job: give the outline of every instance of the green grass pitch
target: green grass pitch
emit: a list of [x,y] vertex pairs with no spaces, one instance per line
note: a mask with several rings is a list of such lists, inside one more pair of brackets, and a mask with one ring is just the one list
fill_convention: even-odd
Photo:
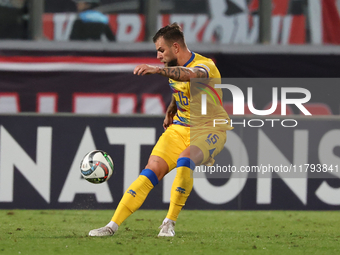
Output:
[[74,255],[95,254],[177,254],[288,254],[340,254],[340,213],[336,211],[211,211],[205,210],[199,211],[183,210],[176,226],[176,236],[172,238],[157,238],[158,228],[166,213],[165,211],[147,210],[139,210],[125,221],[115,235],[110,237],[87,237],[89,230],[104,226],[111,218],[113,211],[107,210],[0,210],[0,254],[32,254],[36,255],[45,254],[70,254]]

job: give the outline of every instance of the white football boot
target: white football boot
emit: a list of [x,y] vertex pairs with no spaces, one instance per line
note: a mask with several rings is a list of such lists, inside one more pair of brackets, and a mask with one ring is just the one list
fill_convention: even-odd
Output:
[[89,236],[111,236],[115,233],[113,229],[107,226],[97,229],[92,230],[89,232]]
[[169,222],[163,222],[163,223],[159,228],[161,229],[158,235],[158,237],[171,237],[175,236],[175,232],[174,229],[175,223],[171,221],[167,221]]

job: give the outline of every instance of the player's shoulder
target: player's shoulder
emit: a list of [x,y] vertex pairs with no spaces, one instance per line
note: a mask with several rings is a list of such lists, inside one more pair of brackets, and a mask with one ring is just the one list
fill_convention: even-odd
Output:
[[197,53],[195,53],[195,57],[193,63],[193,65],[206,65],[210,67],[210,68],[212,67],[216,67],[215,63],[214,62],[211,58],[206,57]]
[[210,75],[208,76],[216,76],[211,74],[215,73],[217,73],[219,74],[218,68],[216,67],[215,63],[212,59],[199,54],[195,53],[195,59],[194,59],[192,67],[200,67],[205,69]]
[[214,61],[210,58],[209,58],[197,53],[193,53],[195,54],[194,62],[204,62],[213,63],[211,64],[215,65]]

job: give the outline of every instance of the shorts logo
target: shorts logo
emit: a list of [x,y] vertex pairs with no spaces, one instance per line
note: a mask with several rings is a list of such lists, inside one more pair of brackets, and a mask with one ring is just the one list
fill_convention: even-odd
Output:
[[136,196],[136,192],[131,189],[128,191],[127,192],[127,193],[132,195],[134,198]]
[[214,148],[210,150],[209,151],[210,156],[212,156],[216,148]]
[[177,187],[176,190],[177,191],[183,194],[185,194],[185,189],[181,188],[182,187]]

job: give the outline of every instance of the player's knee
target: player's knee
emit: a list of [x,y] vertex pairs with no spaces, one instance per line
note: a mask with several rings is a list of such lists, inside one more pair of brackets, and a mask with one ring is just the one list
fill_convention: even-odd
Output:
[[194,145],[191,145],[180,154],[179,158],[183,158],[184,157],[189,158],[193,161],[195,165],[200,165],[204,158],[204,154],[202,150],[198,147]]
[[177,168],[176,179],[178,180],[178,184],[183,188],[188,191],[187,194],[190,194],[191,188],[192,190],[193,180],[193,170],[195,169],[195,165],[193,161],[190,158],[184,157],[177,159]]
[[145,169],[139,174],[142,175],[148,178],[154,187],[155,186],[157,185],[159,181],[157,175],[150,169]]
[[151,157],[148,163],[145,168],[148,169],[149,169],[154,172],[158,179],[159,180],[160,180],[165,176],[168,171],[168,166],[166,162],[163,159],[159,158],[155,158]]
[[160,168],[157,166],[148,164],[145,168],[146,169],[148,169],[152,171],[156,176],[159,181],[165,176],[166,172],[167,171],[164,171]]
[[191,169],[192,170],[196,169],[195,168],[195,164],[193,160],[192,160],[188,157],[180,157],[177,161],[177,166],[176,166],[177,168],[182,167],[186,167]]

